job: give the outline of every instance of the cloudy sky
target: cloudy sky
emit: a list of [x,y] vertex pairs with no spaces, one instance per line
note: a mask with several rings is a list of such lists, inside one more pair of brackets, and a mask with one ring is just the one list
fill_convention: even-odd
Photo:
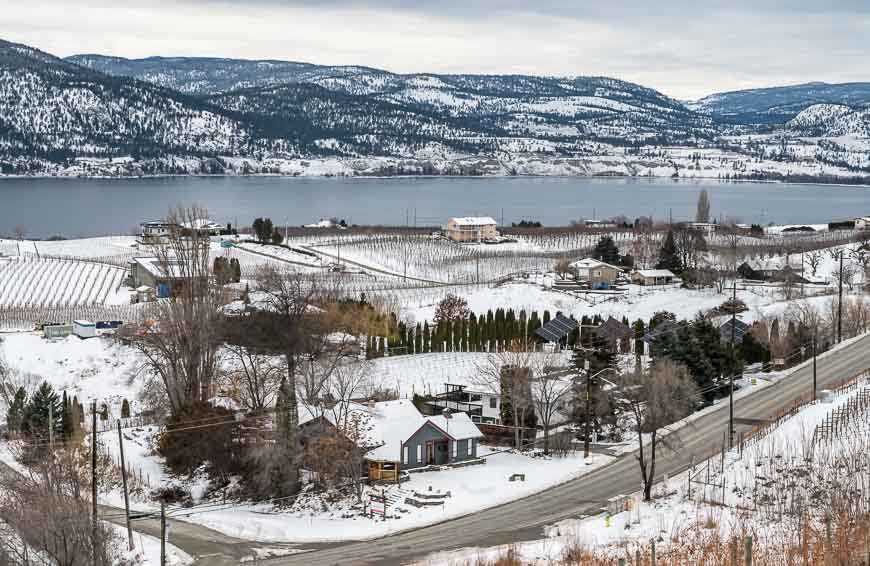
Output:
[[870,80],[870,3],[865,0],[739,0],[706,2],[702,0],[614,0],[592,2],[579,0],[257,0],[0,0],[0,38],[26,43],[60,56],[86,52],[132,57],[159,55],[212,56],[297,60],[325,64],[359,64],[400,72],[515,73],[558,75],[606,75],[641,83],[682,99],[695,98],[719,91],[813,81],[841,82]]

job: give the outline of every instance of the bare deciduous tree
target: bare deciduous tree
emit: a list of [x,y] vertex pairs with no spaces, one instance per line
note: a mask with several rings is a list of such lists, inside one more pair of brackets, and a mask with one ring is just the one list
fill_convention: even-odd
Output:
[[616,379],[617,386],[608,397],[610,408],[625,417],[638,444],[637,458],[643,482],[645,500],[650,500],[652,487],[655,475],[657,451],[660,443],[671,451],[679,450],[679,435],[673,431],[665,436],[660,436],[661,429],[687,416],[698,397],[697,387],[686,366],[667,359],[656,360],[648,373],[636,372],[624,374]]
[[543,430],[543,443],[544,454],[549,455],[550,451],[550,432],[555,420],[560,415],[571,415],[571,404],[574,388],[572,380],[560,371],[549,370],[545,366],[543,374],[532,378],[531,389],[531,397]]
[[[58,566],[110,566],[127,564],[121,557],[120,545],[113,531],[101,522],[94,528],[90,512],[89,492],[82,477],[80,466],[85,457],[77,449],[59,450],[30,462],[26,472],[20,473],[7,466],[0,467],[0,521],[14,527],[17,535],[30,549],[31,555],[39,553]],[[7,538],[0,541],[0,554],[15,554],[15,546],[10,544]],[[27,564],[23,561],[13,564]]]
[[208,214],[204,209],[193,206],[172,209],[167,217],[168,233],[164,242],[154,246],[156,264],[162,277],[170,282],[170,297],[156,303],[156,315],[153,323],[137,329],[126,324],[119,333],[120,338],[128,342],[144,356],[145,367],[161,380],[173,414],[190,405],[206,401],[210,396],[217,369],[219,342],[218,331],[223,294],[211,274],[210,245],[208,234],[196,228]]

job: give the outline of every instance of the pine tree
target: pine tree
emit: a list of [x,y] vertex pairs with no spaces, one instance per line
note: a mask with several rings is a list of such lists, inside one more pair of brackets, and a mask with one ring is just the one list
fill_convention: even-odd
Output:
[[278,229],[274,228],[271,234],[270,238],[272,244],[277,245],[281,245],[284,239],[282,235]]
[[676,274],[682,273],[683,269],[676,247],[673,231],[669,230],[661,248],[656,266],[657,269],[666,269],[671,271]]
[[43,382],[31,399],[26,410],[26,421],[24,425],[26,432],[31,435],[48,438],[50,422],[55,431],[59,431],[61,426],[62,412],[61,400],[48,382]]
[[621,259],[618,248],[612,236],[606,235],[601,238],[596,245],[593,254],[593,258],[597,259],[606,263],[613,265],[619,265]]
[[130,418],[130,406],[128,401],[125,397],[122,402],[121,411],[121,418],[125,419]]
[[431,346],[431,332],[428,323],[428,321],[424,321],[422,340],[423,348],[423,353],[429,353],[432,351]]

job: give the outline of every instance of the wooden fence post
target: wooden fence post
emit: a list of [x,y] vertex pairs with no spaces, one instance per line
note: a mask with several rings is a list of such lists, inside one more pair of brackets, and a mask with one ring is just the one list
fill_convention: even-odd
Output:
[[656,542],[654,538],[651,542],[651,566],[656,566],[657,562],[656,557]]
[[753,542],[752,535],[748,535],[745,540],[744,558],[744,562],[745,566],[752,566],[753,552]]

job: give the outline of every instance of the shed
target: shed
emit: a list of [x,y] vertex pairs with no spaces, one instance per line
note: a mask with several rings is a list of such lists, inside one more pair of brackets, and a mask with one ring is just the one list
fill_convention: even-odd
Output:
[[673,283],[676,277],[674,273],[669,270],[663,269],[644,269],[640,270],[636,270],[632,275],[632,281],[639,285],[645,286],[664,285]]
[[75,320],[73,323],[73,333],[80,338],[91,338],[96,336],[96,323],[85,320]]
[[73,325],[67,324],[58,324],[54,325],[47,325],[43,327],[44,337],[50,339],[61,338],[65,338],[73,333]]

